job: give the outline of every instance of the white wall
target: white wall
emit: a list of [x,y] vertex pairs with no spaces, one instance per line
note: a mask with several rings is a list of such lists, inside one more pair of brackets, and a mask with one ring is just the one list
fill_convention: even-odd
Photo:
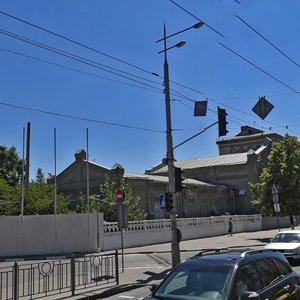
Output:
[[[68,253],[81,252],[89,252],[96,251],[97,247],[97,213],[81,214],[56,215],[45,215],[23,216],[0,216],[0,257],[35,255],[47,255]],[[99,232],[103,234],[103,215],[99,213]]]
[[[88,214],[81,214],[55,215],[19,216],[0,216],[0,257],[11,257],[31,255],[44,255],[67,254],[76,252],[87,253],[97,251],[97,213]],[[135,221],[129,223],[128,228],[123,231],[124,248],[171,242],[170,219],[163,219],[161,220]],[[227,233],[229,216],[219,216],[217,217],[191,218],[177,219],[177,227],[181,230],[183,240],[193,239],[202,237],[223,235]],[[99,243],[101,251],[121,249],[121,234],[117,222],[113,223],[103,223],[103,214],[99,213]],[[262,219],[261,215],[248,215],[242,216],[231,216],[233,221],[234,232],[255,231],[262,230]]]
[[[129,222],[127,229],[123,230],[123,234],[124,248],[170,242],[171,241],[170,220],[164,219],[163,220],[159,220],[135,222]],[[182,240],[186,240],[204,237],[223,235],[227,233],[229,216],[220,216],[216,217],[190,218],[177,219],[177,226],[180,230],[182,234]],[[246,215],[242,216],[231,216],[233,222],[234,232],[257,231],[262,229],[262,219],[261,215]],[[104,223],[104,235],[100,249],[106,250],[121,249],[121,233],[118,229],[118,223]]]

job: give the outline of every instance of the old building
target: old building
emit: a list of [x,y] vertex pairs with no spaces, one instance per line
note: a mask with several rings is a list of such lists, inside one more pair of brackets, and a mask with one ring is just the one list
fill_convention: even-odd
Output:
[[[281,140],[283,137],[277,134],[264,132],[246,126],[241,128],[241,132],[234,137],[218,141],[219,152],[218,156],[191,159],[175,162],[175,166],[182,169],[184,173],[186,188],[181,192],[176,194],[177,206],[177,213],[179,217],[191,217],[220,215],[225,213],[236,214],[250,214],[256,212],[251,205],[251,196],[248,186],[248,182],[257,182],[261,170],[265,165],[273,143]],[[160,195],[165,194],[168,190],[167,166],[162,163],[148,170],[143,174],[132,173],[126,172],[120,164],[116,163],[111,169],[86,159],[86,153],[83,149],[75,152],[75,161],[57,176],[57,190],[76,199],[81,195],[87,195],[87,185],[90,194],[98,194],[99,186],[104,183],[106,177],[118,182],[123,177],[132,188],[133,194],[141,199],[141,205],[150,218],[160,218],[169,216],[160,206]],[[89,185],[86,184],[89,177]]]
[[[233,204],[233,208],[230,212],[237,214],[250,214],[256,212],[251,203],[251,194],[249,190],[248,183],[250,182],[254,183],[258,181],[261,170],[266,165],[271,148],[274,142],[280,141],[283,137],[277,134],[269,132],[264,132],[247,126],[243,126],[239,134],[231,138],[218,141],[219,152],[219,156],[192,159],[188,160],[178,161],[174,164],[183,170],[185,178],[190,178],[209,183],[227,186]],[[167,174],[167,167],[163,165],[159,165],[145,172],[149,174],[162,176]],[[220,202],[216,209],[218,211],[222,211]],[[195,200],[200,202],[200,199]]]

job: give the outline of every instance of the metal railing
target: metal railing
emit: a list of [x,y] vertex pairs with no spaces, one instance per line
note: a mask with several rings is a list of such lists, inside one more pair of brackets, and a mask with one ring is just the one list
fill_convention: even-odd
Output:
[[119,284],[118,252],[104,255],[91,255],[83,257],[75,257],[73,254],[70,259],[51,260],[35,262],[28,264],[15,262],[11,267],[0,267],[0,300],[32,299],[37,298],[46,297],[68,292],[74,295],[77,290],[91,288],[109,283],[114,283]]

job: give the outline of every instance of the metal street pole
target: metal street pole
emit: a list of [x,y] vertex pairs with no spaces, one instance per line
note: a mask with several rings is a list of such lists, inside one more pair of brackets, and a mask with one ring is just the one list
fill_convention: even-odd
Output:
[[169,86],[169,70],[167,58],[166,35],[166,27],[164,24],[164,51],[165,55],[164,68],[164,75],[165,97],[166,112],[167,142],[167,161],[168,171],[169,187],[169,191],[172,195],[173,203],[173,207],[170,213],[171,231],[171,242],[172,264],[173,267],[180,263],[180,251],[179,244],[177,236],[177,230],[176,209],[175,188],[174,165],[174,161],[173,144],[172,137],[171,114],[170,87]]

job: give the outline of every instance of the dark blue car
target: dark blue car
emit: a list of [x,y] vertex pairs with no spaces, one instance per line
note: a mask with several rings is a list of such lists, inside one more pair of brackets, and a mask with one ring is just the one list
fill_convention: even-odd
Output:
[[157,286],[151,286],[152,294],[144,299],[147,300],[153,299],[168,300],[239,300],[243,299],[255,300],[253,299],[267,300],[300,299],[300,282],[298,274],[293,271],[287,260],[282,253],[272,250],[240,250],[224,249],[220,250],[207,252],[202,252],[176,266],[166,278]]

